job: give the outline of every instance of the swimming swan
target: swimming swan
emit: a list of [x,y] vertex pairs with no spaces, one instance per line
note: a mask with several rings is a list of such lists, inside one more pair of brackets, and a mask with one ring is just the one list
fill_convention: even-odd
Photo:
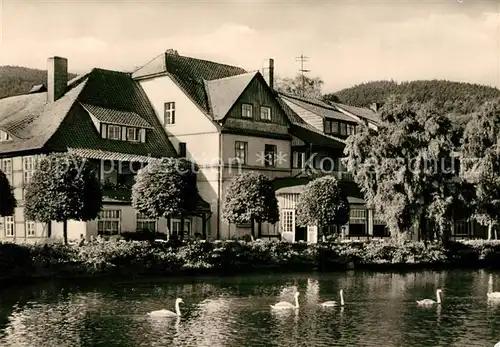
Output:
[[442,292],[441,288],[436,290],[436,295],[437,301],[431,300],[433,299],[428,299],[418,300],[416,301],[418,305],[426,306],[431,305],[437,304],[441,304],[441,297],[440,295]]
[[165,309],[153,311],[148,313],[147,314],[152,317],[179,317],[181,316],[180,307],[179,308],[180,303],[184,303],[182,299],[181,298],[177,298],[175,302],[175,312],[170,311]]
[[299,308],[299,304],[298,299],[300,293],[298,292],[297,291],[294,295],[295,301],[295,305],[292,304],[288,302],[282,301],[274,305],[270,305],[271,308],[274,309],[297,309]]
[[336,301],[327,301],[320,304],[323,307],[343,306],[344,306],[344,304],[343,289],[341,289],[339,293],[340,295],[340,303]]

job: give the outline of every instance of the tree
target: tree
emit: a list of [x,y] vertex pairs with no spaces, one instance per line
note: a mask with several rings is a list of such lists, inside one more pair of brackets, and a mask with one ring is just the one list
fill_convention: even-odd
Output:
[[254,172],[250,172],[240,174],[234,177],[227,190],[224,200],[222,214],[223,219],[229,223],[250,223],[252,236],[254,236],[254,222],[259,223],[259,238],[261,235],[261,222],[268,222],[274,225],[279,219],[279,215],[278,204],[272,182],[268,177],[262,174]]
[[315,179],[307,184],[300,196],[297,205],[297,214],[296,221],[299,226],[315,225],[319,227],[325,227],[331,225],[344,225],[349,221],[350,207],[346,196],[342,190],[337,179],[332,176],[325,176],[320,178]]
[[301,74],[297,74],[294,78],[281,78],[277,76],[275,83],[275,89],[280,92],[302,96],[310,98],[314,98],[321,99],[322,95],[322,88],[324,81],[318,77],[314,77],[312,78]]
[[341,103],[341,101],[334,93],[330,93],[322,96],[322,100],[325,102],[328,102]]
[[198,193],[196,183],[196,168],[195,164],[185,159],[171,158],[164,158],[150,163],[144,168],[140,170],[135,178],[135,182],[132,188],[132,205],[135,209],[151,218],[155,218],[164,217],[168,219],[175,217],[180,217],[182,222],[185,217],[189,216],[194,212],[197,203]]
[[4,173],[0,169],[0,217],[11,216],[14,214],[15,207],[17,206],[17,203],[13,193],[13,190],[8,179]]
[[449,117],[438,112],[433,104],[410,103],[404,100],[392,98],[381,110],[381,122],[377,132],[364,127],[356,134],[348,139],[345,151],[347,157],[344,162],[363,192],[368,205],[373,206],[394,235],[402,235],[418,220],[419,231],[424,238],[433,238],[434,234],[427,229],[428,222],[433,222],[439,227],[440,235],[446,240],[455,210],[460,207],[460,211],[471,211],[466,208],[468,192],[467,185],[458,178],[457,158],[453,155],[457,149],[456,137],[451,125]]
[[96,219],[102,207],[102,190],[97,174],[90,164],[86,159],[75,155],[63,153],[56,153],[43,158],[40,162],[39,167],[34,173],[26,188],[24,213],[26,219],[50,224],[51,221],[62,222],[64,243],[67,244],[67,220],[87,221]]
[[461,149],[461,173],[467,182],[474,184],[476,196],[476,205],[474,217],[480,224],[488,227],[488,239],[492,239],[493,228],[499,225],[500,219],[500,142],[498,136],[500,133],[500,98],[494,101],[485,103],[469,122],[465,129]]

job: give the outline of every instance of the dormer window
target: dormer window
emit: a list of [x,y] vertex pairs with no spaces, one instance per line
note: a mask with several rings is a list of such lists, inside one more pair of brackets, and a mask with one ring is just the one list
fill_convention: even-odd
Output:
[[140,141],[141,137],[141,129],[137,128],[127,128],[127,141],[138,142]]
[[121,138],[121,127],[116,125],[108,125],[107,130],[107,138],[113,140],[120,140]]
[[103,139],[118,140],[132,142],[146,142],[146,129],[154,129],[145,119],[138,114],[132,111],[127,111],[105,108],[89,104],[82,104],[81,105],[89,114],[96,128]]
[[12,140],[12,139],[9,134],[4,131],[1,131],[0,129],[0,142],[2,142]]

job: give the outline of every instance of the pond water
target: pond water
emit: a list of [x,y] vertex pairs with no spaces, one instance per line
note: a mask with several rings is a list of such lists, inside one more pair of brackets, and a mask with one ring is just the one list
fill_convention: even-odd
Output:
[[[238,277],[196,277],[139,281],[122,283],[115,282],[78,284],[46,283],[28,287],[2,289],[0,303],[0,346],[7,346],[201,346],[222,347],[249,346],[412,346],[425,347],[438,346],[491,347],[500,340],[500,305],[487,300],[486,295],[489,288],[500,292],[500,273],[481,271],[420,272],[404,274],[361,272],[344,273],[251,275]],[[164,308],[173,310],[176,297],[184,299],[181,318],[152,319],[147,316],[147,312]],[[300,309],[274,313],[269,305],[281,300],[292,301],[295,290],[300,290]],[[443,288],[443,304],[439,307],[417,307],[415,299],[435,298],[436,288]],[[339,289],[344,289],[346,304],[343,308],[321,308],[318,303],[327,300],[338,300]]]

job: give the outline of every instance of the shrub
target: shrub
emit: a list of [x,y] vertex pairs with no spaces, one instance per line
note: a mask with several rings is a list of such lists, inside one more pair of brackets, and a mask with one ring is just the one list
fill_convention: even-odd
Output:
[[279,219],[279,215],[278,204],[272,182],[268,177],[262,174],[254,172],[247,172],[237,176],[232,180],[224,198],[222,214],[224,220],[230,223],[251,223],[252,235],[255,236],[254,229],[254,221],[258,222],[260,227],[262,222],[268,222],[274,225]]
[[466,265],[500,267],[500,242],[470,241],[450,243],[450,248],[445,248],[441,243],[429,243],[408,241],[401,243],[381,241],[329,243],[312,244],[263,241],[248,242],[240,241],[200,241],[179,243],[112,240],[100,240],[83,245],[28,245],[0,244],[0,269],[5,278],[29,277],[46,268],[56,274],[79,276],[79,273],[115,275],[122,276],[152,273],[157,275],[162,274],[178,273],[187,270],[215,270],[221,273],[250,271],[254,269],[274,268],[284,270],[313,269],[318,267],[324,270],[345,269],[346,264],[353,263],[355,267],[374,266],[398,266],[402,268],[417,266],[425,267],[449,265],[458,266]]
[[0,217],[9,216],[14,215],[14,210],[17,204],[16,200],[14,196],[13,189],[8,179],[4,173],[0,169]]
[[67,245],[67,220],[89,221],[97,217],[102,205],[102,189],[97,176],[90,165],[85,159],[78,156],[64,153],[54,153],[41,160],[39,168],[34,173],[26,188],[24,212],[27,220],[49,223],[52,221],[63,222],[64,241]]
[[331,225],[342,225],[348,222],[350,210],[349,204],[346,196],[340,187],[337,179],[332,176],[324,176],[308,183],[300,195],[297,205],[297,222],[299,226],[317,225],[321,227]]

